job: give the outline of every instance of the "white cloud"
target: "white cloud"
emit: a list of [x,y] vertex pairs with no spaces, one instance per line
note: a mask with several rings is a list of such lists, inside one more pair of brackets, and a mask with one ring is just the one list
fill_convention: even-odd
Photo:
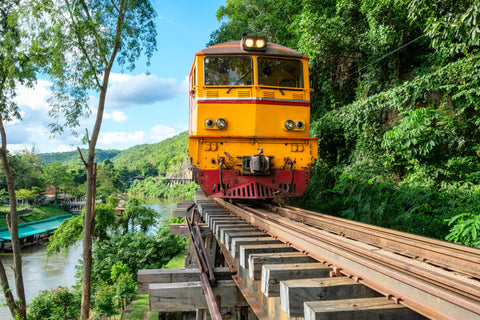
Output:
[[136,131],[132,133],[126,132],[101,132],[99,138],[98,143],[103,145],[122,144],[127,142],[131,145],[137,144],[144,143],[145,132],[141,131]]
[[125,113],[119,111],[115,111],[112,113],[105,112],[104,117],[106,119],[110,119],[116,122],[123,122],[127,120],[128,118],[125,114]]
[[65,152],[72,151],[78,148],[76,146],[68,145],[60,145],[52,152]]
[[135,75],[112,74],[106,102],[106,107],[116,109],[142,105],[148,105],[160,101],[170,100],[179,94],[186,92],[184,81],[177,83],[177,80],[172,78],[160,78],[154,75],[143,74]]
[[178,133],[174,128],[162,125],[156,125],[150,129],[150,139],[154,142],[158,142],[170,137],[171,137]]
[[19,86],[17,90],[17,96],[15,100],[19,106],[25,106],[33,110],[48,110],[48,105],[47,100],[50,95],[49,87],[51,86],[51,82],[44,80],[38,80],[36,84],[31,88],[23,86]]

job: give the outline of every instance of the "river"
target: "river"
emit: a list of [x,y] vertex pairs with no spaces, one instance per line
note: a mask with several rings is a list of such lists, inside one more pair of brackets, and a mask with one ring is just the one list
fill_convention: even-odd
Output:
[[[31,301],[40,291],[52,289],[61,286],[72,286],[75,282],[75,268],[81,258],[82,249],[81,245],[73,247],[69,251],[67,256],[59,254],[49,257],[48,264],[45,264],[46,260],[46,246],[42,245],[36,245],[22,250],[22,260],[24,283],[26,293],[27,303]],[[144,205],[154,209],[160,213],[159,218],[159,223],[168,218],[176,207],[176,203],[171,200],[158,199],[156,200],[150,200]],[[11,267],[13,264],[13,255],[0,252],[0,259],[2,260],[8,276],[10,286],[13,287],[14,275]],[[3,291],[0,295],[0,320],[13,319],[10,314],[8,307],[4,306],[5,302]]]

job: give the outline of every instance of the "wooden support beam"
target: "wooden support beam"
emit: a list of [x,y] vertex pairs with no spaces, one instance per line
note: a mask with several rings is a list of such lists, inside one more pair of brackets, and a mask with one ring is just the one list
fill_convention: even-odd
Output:
[[369,288],[346,277],[335,277],[333,278],[325,278],[303,279],[282,281],[280,284],[280,293],[281,309],[290,317],[304,317],[304,302],[322,300],[337,300],[351,298],[363,298],[378,297],[382,295]]
[[216,235],[220,242],[224,244],[225,244],[225,234],[228,232],[236,232],[248,230],[251,231],[257,231],[259,230],[255,228],[248,224],[241,224],[237,225],[219,225],[217,229]]
[[293,252],[297,250],[292,247],[290,247],[282,243],[278,244],[274,244],[260,245],[257,244],[253,245],[244,245],[240,246],[240,260],[239,262],[241,267],[248,268],[248,264],[249,256],[252,254],[270,253]]
[[[182,237],[188,237],[188,230],[185,224],[186,223],[173,223],[169,225],[169,233],[173,235],[178,235]],[[207,224],[205,223],[199,223],[199,225],[202,235],[202,237],[206,237],[211,235],[211,231]]]
[[214,221],[210,224],[209,225],[212,230],[216,230],[217,226],[219,225],[234,224],[243,225],[246,223],[245,221],[240,219],[230,218],[231,219],[216,220]]
[[216,212],[229,213],[229,211],[222,207],[218,205],[214,204],[201,203],[197,205],[198,210],[202,216],[206,213],[209,212],[211,213]]
[[269,236],[264,235],[266,236],[257,237],[253,237],[233,238],[230,247],[230,251],[232,254],[232,258],[238,257],[240,250],[240,246],[244,245],[265,244],[263,245],[272,244],[279,244],[283,243],[281,241]]
[[300,252],[285,252],[283,253],[273,253],[251,254],[249,257],[249,276],[254,280],[261,280],[262,269],[263,265],[272,264],[302,263],[307,263],[318,262],[310,257],[305,255]]
[[174,209],[173,213],[173,217],[186,217],[191,215],[191,212],[188,212],[186,209],[188,208],[176,208],[178,209]]
[[228,250],[231,250],[231,243],[233,239],[238,238],[245,238],[260,237],[269,236],[266,234],[258,230],[244,230],[242,231],[238,231],[226,232],[224,236],[224,243]]
[[213,220],[224,219],[233,219],[231,218],[239,219],[235,216],[233,216],[229,214],[225,214],[223,213],[221,214],[207,214],[203,217],[205,222],[210,225],[212,224]]
[[[151,311],[164,311],[168,312],[183,311],[194,311],[197,309],[204,309],[208,307],[202,289],[201,281],[195,281],[193,282],[167,283],[149,284],[149,302]],[[220,308],[231,307],[241,307],[248,306],[243,296],[232,279],[227,281],[217,281],[217,286],[212,287],[214,295],[218,298]]]
[[177,208],[187,208],[193,205],[194,203],[194,201],[188,201],[184,200],[184,201],[177,203]]
[[[199,281],[200,277],[200,273],[198,268],[187,268],[183,269],[155,269],[139,270],[137,274],[137,294],[144,294],[148,293],[148,285],[155,283],[175,283],[184,282]],[[223,280],[231,280],[231,273],[228,267],[221,267],[217,268],[214,268],[214,272],[216,279]]]
[[388,320],[418,320],[427,318],[420,315],[400,304],[396,304],[392,301],[388,300],[384,297],[368,298],[351,299],[328,301],[312,301],[304,303],[305,316],[305,320],[318,320],[322,319],[337,320],[353,319],[358,320],[373,320],[377,319]]
[[237,223],[233,224],[229,223],[223,224],[217,224],[215,228],[216,229],[212,229],[219,239],[224,239],[224,230],[230,229],[233,228],[254,228],[253,226],[245,222],[241,223]]
[[320,278],[329,277],[329,274],[332,269],[321,263],[297,263],[295,264],[287,264],[273,265],[275,264],[264,265],[262,269],[261,284],[261,290],[264,295],[268,297],[280,297],[280,282],[282,281],[294,279],[299,279]]

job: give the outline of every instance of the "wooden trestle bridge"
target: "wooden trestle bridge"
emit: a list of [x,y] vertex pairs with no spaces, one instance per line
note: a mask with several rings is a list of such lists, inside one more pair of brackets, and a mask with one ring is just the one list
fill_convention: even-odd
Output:
[[191,237],[190,248],[186,256],[186,268],[179,270],[140,270],[138,274],[138,293],[149,293],[150,310],[161,312],[159,319],[307,319],[369,319],[456,319],[467,320],[480,319],[480,250],[363,224],[290,207],[281,207],[265,203],[233,204],[219,199],[211,200],[198,191],[193,202],[180,203],[174,215],[187,217],[187,224],[171,225],[169,232]]

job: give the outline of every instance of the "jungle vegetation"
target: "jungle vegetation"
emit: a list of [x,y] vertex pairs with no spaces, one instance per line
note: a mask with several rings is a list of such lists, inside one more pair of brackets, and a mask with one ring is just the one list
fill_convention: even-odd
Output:
[[[154,144],[138,145],[122,151],[98,150],[97,154],[107,156],[97,167],[97,197],[105,201],[111,194],[122,193],[132,193],[138,196],[186,199],[191,199],[198,186],[194,183],[183,185],[168,186],[168,178],[173,177],[186,178],[189,173],[187,157],[187,133],[183,132],[173,137]],[[54,186],[57,194],[65,193],[80,198],[85,196],[86,171],[81,163],[77,150],[69,153],[59,153],[39,154],[34,148],[23,150],[9,155],[9,161],[13,175],[15,179],[16,195],[28,202],[32,203],[43,194],[48,186]],[[0,200],[7,200],[6,181],[2,170],[0,167]],[[139,176],[143,179],[137,180],[133,179]]]
[[313,89],[311,134],[319,138],[319,155],[311,185],[302,204],[315,211],[473,246],[480,247],[480,61],[479,1],[448,0],[444,1],[410,0],[381,1],[365,0],[282,0],[229,0],[216,13],[221,26],[212,33],[209,45],[237,39],[244,32],[266,36],[269,41],[288,46],[310,57],[311,85]]

